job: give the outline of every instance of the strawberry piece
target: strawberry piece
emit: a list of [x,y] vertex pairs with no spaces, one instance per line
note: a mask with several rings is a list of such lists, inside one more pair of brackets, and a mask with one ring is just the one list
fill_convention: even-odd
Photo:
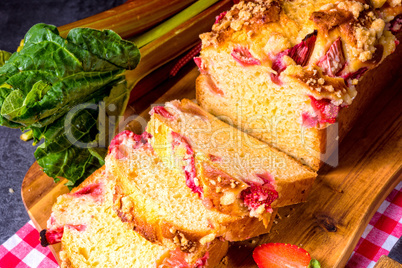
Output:
[[319,122],[318,118],[317,116],[313,116],[307,113],[302,113],[302,123],[304,127],[308,128],[317,127]]
[[332,124],[336,122],[336,119],[338,115],[340,107],[333,104],[331,102],[329,99],[324,99],[318,100],[311,96],[309,96],[311,101],[311,104],[318,116],[318,119],[320,123],[328,123]]
[[[48,229],[43,229],[40,233],[40,238],[41,246],[45,247],[49,245],[54,245],[52,244],[60,243],[64,233],[64,226],[60,226],[60,227]],[[74,229],[78,231],[85,231],[86,227],[86,225],[77,225],[67,224],[66,227]]]
[[342,79],[343,77],[344,79],[349,86],[352,85],[352,80],[356,79],[360,79],[360,78],[368,69],[367,67],[363,67],[358,70],[352,73],[347,73],[346,75],[342,75]]
[[256,173],[256,176],[261,179],[262,179],[263,183],[263,184],[267,184],[272,183],[275,181],[273,176],[269,173],[267,171],[260,173]]
[[172,131],[171,133],[172,137],[172,148],[174,151],[176,147],[180,146],[184,146],[186,150],[186,152],[182,160],[186,163],[183,167],[186,179],[186,185],[194,192],[199,194],[200,197],[203,192],[203,191],[201,187],[195,183],[196,173],[195,160],[194,156],[194,152],[190,145],[184,137],[177,133]]
[[109,147],[109,153],[114,155],[116,159],[122,159],[128,156],[126,145],[122,143],[126,140],[132,140],[134,145],[131,147],[134,149],[144,148],[148,149],[152,149],[151,145],[148,142],[149,139],[152,138],[152,135],[146,132],[140,135],[138,135],[128,130],[125,130],[114,137]]
[[390,23],[389,29],[394,35],[400,32],[402,32],[402,14],[400,14],[396,16]]
[[277,192],[272,185],[268,183],[261,186],[253,185],[246,189],[242,191],[240,196],[244,203],[249,209],[250,210],[254,210],[258,209],[261,205],[265,205],[265,210],[270,212],[271,208],[270,206],[272,202],[273,202],[278,198],[278,194]]
[[207,79],[207,85],[211,92],[213,92],[213,93],[223,97],[224,96],[224,92],[219,88],[216,85],[210,76],[208,76]]
[[235,48],[234,48],[232,52],[231,53],[232,57],[240,64],[243,66],[245,66],[260,65],[261,63],[259,59],[254,58],[248,49],[244,47],[239,46]]
[[193,59],[199,70],[201,74],[207,74],[205,67],[202,63],[202,58],[200,57],[194,57]]
[[271,73],[271,78],[272,82],[281,86],[281,82],[279,78],[280,73],[284,71],[287,67],[283,61],[283,56],[288,56],[292,58],[298,65],[305,66],[309,59],[313,50],[315,44],[317,32],[315,30],[313,33],[308,35],[298,44],[289,49],[287,49],[279,53],[275,58],[272,65],[272,69],[276,71],[278,74]]
[[338,38],[330,47],[324,57],[321,58],[317,64],[318,66],[322,68],[325,74],[332,77],[336,76],[344,67],[346,62],[343,51],[342,46],[342,42],[340,38]]
[[195,264],[195,268],[202,268],[207,267],[208,264],[209,252],[206,252],[202,258],[198,259],[196,263]]
[[213,155],[214,154],[209,154],[208,156],[211,161],[214,162],[221,161],[221,157]]
[[94,200],[98,201],[102,199],[101,198],[103,194],[103,189],[102,184],[98,183],[94,183],[96,184],[91,184],[84,187],[76,192],[72,194],[72,196],[77,197],[88,195],[95,199]]
[[40,239],[41,245],[42,247],[46,247],[46,246],[58,243],[60,243],[64,232],[64,226],[52,229],[45,229],[40,232]]
[[216,16],[215,20],[215,24],[219,23],[225,16],[227,13],[227,11],[221,13],[217,16]]
[[258,246],[254,249],[253,256],[254,261],[256,262],[259,268],[281,268],[285,267],[300,268],[304,268],[308,266],[310,262],[311,258],[309,253],[305,250],[301,248],[294,245],[281,243],[269,243]]
[[180,250],[180,248],[175,249],[177,250],[172,250],[168,253],[170,254],[169,257],[164,259],[162,265],[159,267],[169,267],[186,268],[190,268],[190,267],[185,258],[187,254]]
[[156,106],[152,108],[150,112],[150,115],[157,114],[161,115],[163,117],[170,119],[175,119],[175,116],[173,115],[169,112],[162,106]]
[[69,224],[64,225],[68,228],[74,229],[80,232],[85,231],[87,226],[84,224],[75,225]]

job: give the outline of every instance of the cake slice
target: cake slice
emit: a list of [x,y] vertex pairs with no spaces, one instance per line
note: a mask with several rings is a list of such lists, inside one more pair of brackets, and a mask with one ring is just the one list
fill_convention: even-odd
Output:
[[305,201],[316,177],[316,173],[285,154],[227,124],[208,113],[189,100],[184,99],[180,101],[167,102],[164,107],[158,106],[152,108],[150,121],[147,126],[147,130],[152,136],[151,141],[153,149],[166,164],[184,176],[188,189],[197,194],[206,207],[233,216],[246,216],[262,218],[274,208],[285,206]]
[[[198,102],[202,108],[255,137],[274,146],[305,163],[317,171],[324,161],[334,166],[338,163],[330,159],[332,153],[336,148],[337,142],[342,139],[362,112],[386,84],[400,64],[400,60],[395,61],[396,65],[374,72],[370,72],[394,52],[398,41],[388,28],[387,22],[368,1],[299,0],[287,1],[268,0],[270,1],[252,0],[254,1],[241,1],[218,19],[211,32],[201,34],[202,50],[199,58],[195,59],[201,73],[196,86]],[[401,24],[397,21],[392,24],[392,28],[399,29]]]
[[43,246],[60,242],[63,248],[60,253],[61,267],[77,268],[94,267],[136,267],[140,268],[149,267],[215,267],[225,255],[229,244],[222,241],[214,240],[200,250],[189,253],[185,253],[177,249],[173,250],[150,242],[134,231],[126,229],[121,221],[113,210],[114,178],[106,173],[103,167],[90,176],[79,186],[71,191],[71,193],[60,196],[52,209],[52,215],[48,222],[48,229],[41,231],[41,242]]
[[145,131],[141,136],[129,131],[125,131],[115,136],[111,143],[106,161],[107,170],[116,178],[116,182],[114,198],[114,208],[118,215],[129,229],[133,229],[150,241],[174,249],[178,247],[183,251],[187,253],[195,252],[217,239],[221,240],[238,241],[243,240],[269,232],[274,217],[273,213],[267,213],[262,221],[256,218],[244,217],[235,217],[207,209],[201,199],[186,186],[185,176],[181,171],[167,167],[155,153],[149,141],[152,136]]

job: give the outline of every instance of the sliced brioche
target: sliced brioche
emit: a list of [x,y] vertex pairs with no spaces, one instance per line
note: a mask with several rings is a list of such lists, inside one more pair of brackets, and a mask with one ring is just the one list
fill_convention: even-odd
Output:
[[[397,39],[387,28],[386,20],[369,4],[362,1],[306,0],[282,1],[255,1],[241,1],[229,11],[213,26],[212,31],[201,35],[202,45],[201,57],[196,59],[201,73],[197,81],[197,99],[201,107],[259,139],[269,143],[307,164],[317,171],[322,164],[321,160],[329,158],[334,147],[328,143],[341,140],[346,132],[340,129],[340,137],[334,132],[333,138],[322,130],[337,121],[338,115],[350,105],[358,93],[370,98],[378,89],[378,82],[358,84],[362,78],[373,75],[367,71],[376,67],[395,50]],[[353,111],[344,113],[351,117],[344,125],[349,129],[349,121],[353,121],[361,111],[358,103]],[[386,77],[381,73],[376,78],[382,80]]]
[[161,244],[171,248],[179,247],[183,252],[193,252],[217,239],[236,241],[242,240],[268,232],[274,216],[266,213],[265,224],[256,218],[244,217],[234,217],[207,209],[199,198],[186,185],[184,175],[176,170],[166,167],[154,152],[149,142],[150,136],[146,131],[141,136],[129,131],[124,131],[114,138],[109,148],[110,152],[106,158],[106,166],[116,179],[114,202],[114,208],[121,219],[128,227],[133,229],[152,242]]
[[146,129],[153,136],[151,140],[154,150],[165,163],[185,175],[187,186],[199,195],[207,207],[215,209],[220,212],[234,216],[248,216],[263,217],[270,209],[305,201],[316,176],[315,172],[304,166],[285,154],[223,122],[205,111],[191,101],[185,99],[181,101],[174,101],[166,103],[165,107],[157,106],[151,110],[151,119]]
[[114,179],[101,168],[93,174],[78,187],[73,189],[71,193],[60,196],[52,209],[52,215],[48,222],[48,229],[42,232],[42,244],[47,242],[54,243],[61,238],[62,249],[60,253],[61,267],[81,268],[86,267],[136,267],[140,268],[147,267],[177,267],[181,264],[185,267],[204,267],[203,264],[208,264],[207,267],[215,267],[227,252],[228,242],[213,241],[201,251],[194,252],[189,254],[176,250],[172,250],[150,242],[145,239],[134,231],[126,229],[121,221],[113,210]]

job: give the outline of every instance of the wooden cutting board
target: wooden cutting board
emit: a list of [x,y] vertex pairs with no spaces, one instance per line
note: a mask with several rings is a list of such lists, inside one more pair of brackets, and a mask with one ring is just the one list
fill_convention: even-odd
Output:
[[[326,166],[321,170],[306,203],[286,207],[279,210],[280,217],[276,220],[271,233],[249,241],[235,244],[230,248],[227,259],[229,267],[256,267],[251,255],[253,249],[257,244],[269,242],[279,242],[295,244],[305,248],[312,256],[320,261],[323,267],[344,267],[366,226],[382,202],[391,191],[402,179],[402,156],[401,152],[402,146],[402,96],[401,92],[402,76],[379,97],[341,144],[339,154],[340,161],[338,167],[334,168]],[[50,215],[52,205],[60,194],[67,193],[68,189],[64,186],[65,181],[55,183],[41,171],[38,165],[34,163],[25,176],[22,186],[22,197],[28,213],[38,230],[46,228],[46,222]],[[170,80],[155,89],[129,107],[126,115],[134,120],[136,114],[141,114],[146,117],[150,103],[162,103],[169,100],[184,98],[195,98],[194,81],[199,72],[195,68],[187,67],[177,79]],[[134,124],[129,127],[139,130],[142,124]],[[56,255],[60,248],[56,246],[51,248]]]

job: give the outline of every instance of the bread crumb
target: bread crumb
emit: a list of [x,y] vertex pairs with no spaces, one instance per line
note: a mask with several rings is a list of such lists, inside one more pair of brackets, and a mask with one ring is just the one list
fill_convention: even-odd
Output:
[[212,233],[210,234],[205,236],[200,239],[200,243],[203,245],[204,245],[214,240],[216,236],[214,233]]
[[235,194],[233,192],[227,191],[223,193],[225,194],[220,198],[220,203],[223,205],[229,205],[234,203],[236,199]]
[[9,188],[9,193],[11,193],[11,194],[15,192],[13,188]]
[[[324,77],[323,79],[322,77],[318,79],[318,83],[321,85],[323,85],[325,82]],[[315,69],[315,71],[316,71],[316,70]]]

